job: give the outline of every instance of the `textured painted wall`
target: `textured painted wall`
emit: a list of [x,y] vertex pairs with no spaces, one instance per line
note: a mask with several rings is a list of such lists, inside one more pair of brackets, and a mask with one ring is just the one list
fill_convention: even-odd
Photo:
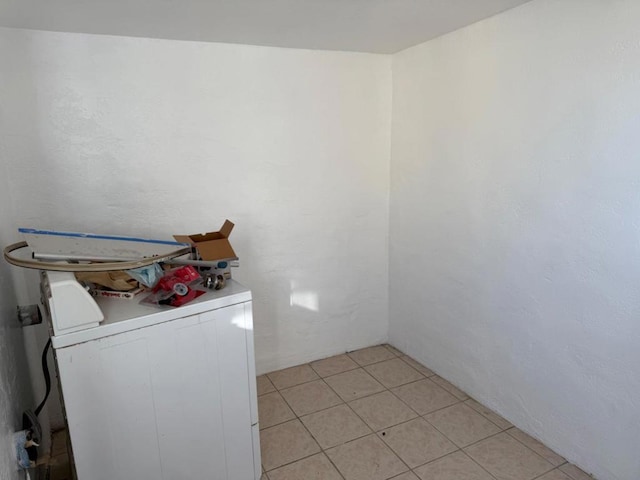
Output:
[[[18,472],[13,441],[13,433],[21,427],[23,410],[34,407],[25,352],[23,333],[16,316],[16,308],[17,302],[11,273],[7,264],[2,260],[0,264],[0,479],[5,480],[22,480],[23,475]],[[11,242],[8,233],[12,226],[9,206],[11,202],[8,193],[8,170],[7,165],[3,160],[0,164],[0,232],[0,244],[4,245]],[[6,125],[0,121],[0,130]]]
[[629,0],[539,0],[394,56],[390,249],[390,340],[602,480],[637,480],[640,476],[638,444],[640,437],[640,297],[638,290],[640,283],[640,135],[640,2]]
[[226,217],[237,223],[231,239],[242,265],[233,275],[253,289],[258,370],[263,372],[379,342],[387,337],[388,178],[390,143],[391,59],[385,56],[40,32],[0,29],[0,64],[15,88],[0,91],[1,113],[8,126],[0,135],[10,174],[15,219],[24,226],[171,238],[170,234],[201,232],[218,228]]

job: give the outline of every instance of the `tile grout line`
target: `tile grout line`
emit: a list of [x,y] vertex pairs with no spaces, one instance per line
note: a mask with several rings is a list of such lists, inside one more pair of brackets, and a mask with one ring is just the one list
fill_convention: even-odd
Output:
[[[320,451],[305,457],[303,457],[287,464],[275,468],[281,468],[283,467],[311,457],[315,455],[321,454],[325,456],[338,473],[343,480],[345,480],[345,478],[331,459],[324,448],[320,444],[317,439],[307,427],[304,423],[301,418],[282,394],[278,391],[286,404],[287,404],[296,418],[292,420],[297,420],[317,445]],[[347,403],[335,392],[334,392],[342,403],[314,412],[307,414],[310,415],[336,407]],[[332,391],[331,387],[325,382],[323,378],[318,375],[319,379]],[[307,382],[290,387],[291,388],[311,382]],[[311,368],[313,369],[310,364],[306,364]],[[314,369],[314,373],[318,373]],[[274,468],[270,471],[276,470]]]
[[[531,480],[538,479],[557,469],[572,480],[575,479],[561,471],[560,467],[568,463],[566,460],[557,466],[517,438],[507,432],[517,427],[505,420],[510,426],[505,429],[482,412],[472,407],[466,402],[473,401],[483,408],[496,415],[491,409],[478,402],[463,391],[454,385],[454,387],[468,397],[463,399],[455,395],[432,379],[437,374],[423,365],[424,368],[432,372],[429,377],[408,363],[403,357],[412,358],[398,350],[399,355],[388,349],[386,345],[381,345],[394,356],[364,365],[351,358],[348,352],[334,356],[345,355],[353,361],[356,366],[335,374],[323,377],[314,369],[310,362],[304,365],[308,366],[318,378],[279,389],[267,374],[264,374],[287,405],[296,417],[266,428],[271,428],[293,420],[297,420],[318,446],[320,451],[272,469],[271,471],[302,460],[321,453],[325,456],[343,479],[345,478],[329,456],[327,451],[356,441],[374,434],[409,470],[403,473],[411,472],[417,476],[414,470],[439,460],[459,451],[477,465],[492,478],[496,478],[466,452],[465,449],[496,436],[505,433],[511,438],[551,466],[550,469],[535,477]],[[413,468],[409,467],[400,456],[379,434],[383,431],[412,421],[421,418],[434,428],[456,447],[454,451]],[[302,417],[322,412],[345,404],[349,410],[366,425],[371,432],[326,449],[322,447],[312,433],[302,421]],[[500,431],[464,446],[460,447],[436,426],[429,421],[426,416],[434,413],[463,403],[497,427]],[[349,403],[374,396],[385,392],[389,392],[410,410],[418,416],[416,417],[376,431],[355,411]],[[322,381],[340,400],[338,404],[300,416],[294,411],[291,405],[281,393],[284,390],[307,384],[318,380]],[[421,415],[399,397],[391,388],[397,389],[404,386],[423,381],[429,379],[434,385],[455,397],[457,402]],[[384,390],[350,400],[345,400],[325,379],[356,370],[361,369],[375,380]],[[423,375],[423,378],[392,387],[388,387],[365,368],[367,367],[398,358],[418,374]],[[544,447],[559,456],[556,452],[540,442]],[[267,392],[257,397],[259,397],[274,392]],[[413,359],[418,365],[422,364]],[[446,381],[445,377],[439,377]],[[265,474],[269,473],[265,469]]]
[[[544,457],[523,442],[517,438],[508,433],[507,431],[517,427],[513,426],[508,429],[504,430],[504,434],[505,433],[525,447],[530,450],[552,466],[552,469],[542,474],[543,475],[554,469],[558,468],[560,465],[557,466],[554,465]],[[548,447],[540,442],[538,442],[553,453],[563,458],[564,458]],[[566,463],[566,459],[565,462],[561,464],[562,465]],[[527,435],[524,431],[525,435]],[[537,478],[539,477],[534,477]]]
[[[345,478],[329,456],[326,451],[320,444],[317,438],[313,434],[307,427],[298,415],[297,418],[300,423],[307,432],[316,443],[320,449],[320,453],[322,453],[328,460],[342,478],[344,480]],[[333,391],[329,385],[321,378],[321,379],[330,390]],[[336,394],[342,402],[342,398],[336,393]],[[328,408],[331,408],[342,404],[338,404]],[[313,412],[308,415],[310,415],[318,412]],[[344,401],[343,404],[347,404]],[[294,414],[296,414],[294,410]]]
[[502,430],[505,431],[515,426],[498,414],[488,407],[482,404],[472,397],[470,397],[462,402],[466,403],[472,401],[485,408],[495,415],[498,416],[511,425],[510,427],[504,428],[499,425],[494,421],[486,415],[470,405],[466,405],[470,408],[481,415]]

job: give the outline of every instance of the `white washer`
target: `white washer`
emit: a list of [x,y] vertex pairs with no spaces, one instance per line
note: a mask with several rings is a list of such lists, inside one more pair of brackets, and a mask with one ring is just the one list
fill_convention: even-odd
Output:
[[[95,301],[105,318],[99,325],[76,318],[73,310],[62,311],[60,305],[74,304],[66,298],[56,306],[56,281],[69,281],[45,273],[43,277],[43,289],[52,324],[52,337],[76,471],[79,480],[197,480],[258,480],[261,474],[254,354],[251,292],[231,279],[223,290],[208,292],[188,304],[178,308],[159,308],[124,299],[99,298]],[[56,329],[57,324],[89,326],[81,329]],[[88,301],[78,296],[78,306]],[[76,311],[87,313],[87,308],[80,308]]]

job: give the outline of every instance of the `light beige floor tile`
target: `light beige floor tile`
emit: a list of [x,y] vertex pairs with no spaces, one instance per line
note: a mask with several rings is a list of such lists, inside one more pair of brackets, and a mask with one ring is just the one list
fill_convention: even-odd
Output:
[[550,463],[556,467],[565,463],[565,459],[534,438],[514,427],[506,431],[507,433],[515,438],[547,460]]
[[384,344],[383,346],[386,348],[397,357],[400,357],[404,355],[405,354],[393,346],[389,344]]
[[393,478],[389,480],[421,480],[412,472],[407,472],[405,473],[400,475]]
[[343,353],[343,355],[334,356],[321,360],[313,362],[310,365],[320,377],[325,377],[334,375],[358,368],[360,366],[347,355]]
[[425,463],[453,452],[458,448],[431,425],[422,418],[418,418],[390,428],[378,434],[391,448],[410,468],[414,468]]
[[415,473],[423,480],[493,480],[493,477],[461,451],[458,451],[415,469]]
[[256,378],[257,386],[257,395],[261,395],[272,392],[276,390],[272,383],[266,375],[262,375]]
[[343,403],[339,396],[322,380],[314,381],[279,391],[295,413],[300,416],[319,411]]
[[364,367],[367,372],[369,373],[387,388],[395,387],[425,378],[423,375],[397,357],[393,359],[384,361]]
[[359,369],[353,370],[329,377],[324,379],[329,385],[343,400],[348,401],[353,400],[382,391],[385,388],[363,369]]
[[442,409],[425,416],[425,419],[433,425],[444,434],[459,447],[464,447],[502,431],[497,426],[481,415],[466,405],[460,403],[455,405]]
[[508,434],[502,433],[481,441],[469,447],[464,450],[468,455],[499,480],[531,480],[553,469],[551,464]]
[[269,480],[269,479],[266,473],[263,473],[261,476],[261,480]]
[[49,465],[48,470],[48,474],[47,478],[51,480],[71,480],[72,478],[71,467],[68,461],[65,463],[58,463]]
[[272,426],[295,418],[295,414],[290,408],[282,397],[279,392],[272,392],[258,397],[258,412],[260,427],[262,429],[267,428]]
[[349,405],[374,431],[378,431],[417,417],[416,413],[389,391],[385,391],[377,394],[350,402]]
[[342,480],[342,477],[324,454],[322,453],[309,457],[271,471],[269,473],[270,480]]
[[299,420],[293,420],[276,426],[261,430],[260,435],[262,462],[267,472],[273,469],[319,452],[320,448],[307,431]]
[[458,399],[428,379],[426,379],[405,385],[392,389],[392,391],[419,414],[423,415],[459,402]]
[[393,358],[395,358],[395,354],[390,351],[383,346],[380,345],[363,349],[348,353],[349,357],[362,366],[371,364]]
[[309,365],[301,365],[266,374],[267,375],[275,387],[279,390],[318,379],[319,377]]
[[404,472],[408,470],[405,464],[374,434],[325,451],[329,457],[346,480],[385,480]]
[[[558,469],[556,469],[542,476],[535,480],[573,480],[568,476]],[[587,476],[588,480],[593,480],[592,478]]]
[[67,453],[68,432],[65,428],[52,433],[51,448],[51,456],[53,457]]
[[559,469],[573,480],[593,480],[593,478],[585,472],[573,464],[568,463],[561,466]]
[[300,419],[323,449],[330,448],[367,435],[373,432],[347,405],[343,404],[309,415],[305,416]]
[[400,358],[412,367],[427,377],[430,377],[436,374],[434,372],[417,361],[410,357],[405,355]]
[[500,428],[505,430],[514,426],[511,423],[491,410],[473,399],[465,400],[465,404],[472,408],[484,416],[495,424]]
[[435,375],[429,378],[450,393],[460,400],[466,400],[470,397],[466,393],[461,390],[443,378],[437,375]]

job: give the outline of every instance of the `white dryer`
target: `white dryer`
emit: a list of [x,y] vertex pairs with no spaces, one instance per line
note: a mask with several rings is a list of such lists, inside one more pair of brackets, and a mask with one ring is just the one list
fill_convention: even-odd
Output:
[[43,293],[52,328],[52,338],[76,472],[79,480],[258,480],[261,473],[254,353],[251,291],[231,279],[223,290],[208,292],[188,304],[178,308],[144,305],[133,299],[93,298],[76,283],[72,273],[43,272]]

